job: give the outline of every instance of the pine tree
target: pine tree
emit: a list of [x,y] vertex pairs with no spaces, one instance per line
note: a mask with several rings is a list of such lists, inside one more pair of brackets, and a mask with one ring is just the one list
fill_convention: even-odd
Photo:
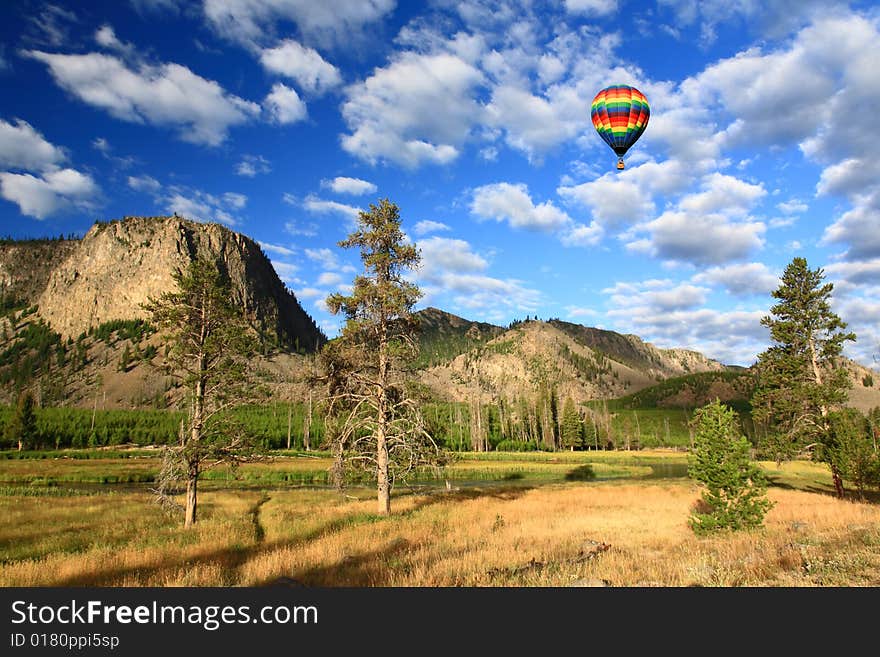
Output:
[[18,451],[35,448],[39,436],[36,421],[34,395],[27,391],[22,393],[19,397],[14,414],[7,427],[7,437],[12,442],[17,442]]
[[251,457],[255,451],[251,439],[226,411],[230,407],[254,400],[260,391],[253,381],[250,359],[257,353],[257,342],[242,312],[233,302],[229,279],[217,263],[199,258],[192,261],[186,270],[173,275],[178,289],[151,300],[143,307],[151,314],[151,322],[165,332],[165,366],[169,374],[181,381],[188,393],[188,415],[180,427],[178,444],[167,452],[157,492],[160,501],[167,504],[171,498],[165,492],[174,490],[178,481],[184,482],[186,487],[185,526],[190,527],[196,523],[198,481],[204,468],[222,463],[236,464]]
[[583,425],[574,403],[571,397],[567,397],[563,406],[562,417],[561,438],[563,446],[573,450],[582,445]]
[[[830,439],[828,413],[845,402],[850,384],[847,372],[840,364],[844,342],[856,340],[853,333],[844,331],[846,324],[831,310],[830,301],[833,283],[822,283],[825,274],[822,269],[810,270],[805,258],[797,257],[786,267],[779,288],[771,294],[778,301],[760,323],[769,328],[773,344],[759,356],[757,367],[757,386],[752,399],[753,417],[768,427],[769,446],[778,463]],[[839,496],[844,494],[840,471],[831,463],[832,477]]]
[[328,385],[331,417],[328,423],[332,432],[336,482],[341,483],[345,470],[357,467],[376,477],[378,514],[389,515],[391,492],[395,482],[423,465],[442,463],[440,450],[425,429],[424,421],[414,400],[406,395],[404,365],[416,358],[418,346],[414,336],[418,326],[410,311],[422,294],[416,285],[406,280],[405,274],[419,264],[420,256],[415,246],[404,239],[398,207],[384,198],[378,205],[370,204],[370,211],[359,213],[357,229],[338,245],[344,248],[359,248],[365,274],[356,276],[351,295],[331,294],[325,303],[333,314],[343,313],[347,319],[339,339],[328,343],[322,352],[322,363]]
[[724,529],[740,530],[760,526],[771,503],[765,498],[766,482],[759,468],[749,460],[750,444],[739,432],[737,413],[717,400],[695,411],[693,422],[695,426],[694,448],[690,458],[688,475],[705,486],[700,503],[690,518],[690,525],[696,533],[704,533]]

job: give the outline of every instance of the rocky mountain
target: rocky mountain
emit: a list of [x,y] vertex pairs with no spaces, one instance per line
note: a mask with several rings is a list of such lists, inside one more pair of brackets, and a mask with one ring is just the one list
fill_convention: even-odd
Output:
[[41,239],[20,241],[4,240],[0,245],[0,297],[8,307],[17,304],[28,306],[35,304],[45,288],[51,274],[57,264],[65,260],[79,245],[79,241],[75,239]]
[[[114,320],[144,319],[147,315],[141,306],[149,299],[174,288],[172,275],[197,257],[202,256],[219,261],[230,277],[234,298],[256,328],[274,335],[280,344],[313,352],[324,339],[314,322],[302,309],[293,293],[281,282],[271,264],[256,242],[219,224],[203,224],[174,217],[127,217],[122,220],[95,224],[80,241],[76,242],[53,262],[42,291],[37,298],[38,313],[62,338],[75,337],[92,327]],[[35,267],[29,287],[36,289],[45,272]]]
[[48,404],[81,405],[90,403],[104,407],[160,406],[174,396],[170,382],[150,365],[162,341],[143,322],[148,317],[141,304],[176,287],[172,275],[198,256],[216,261],[229,275],[234,299],[256,329],[278,348],[260,364],[280,382],[289,384],[301,368],[300,355],[315,351],[327,339],[279,278],[268,258],[254,240],[216,224],[204,224],[173,217],[129,217],[107,223],[96,223],[82,239],[9,241],[0,244],[0,401],[11,401],[19,389],[30,388]]
[[475,398],[512,400],[535,395],[537,391],[555,389],[560,398],[569,396],[578,401],[616,397],[648,387],[663,379],[688,373],[727,370],[726,366],[693,351],[681,349],[660,349],[633,336],[552,320],[548,322],[533,320],[515,323],[508,329],[489,325],[478,334],[473,323],[430,308],[432,335],[460,335],[469,331],[473,337],[470,342],[458,339],[451,342],[460,348],[458,354],[451,348],[446,362],[433,362],[422,374],[421,381],[441,396],[458,401],[468,401]]

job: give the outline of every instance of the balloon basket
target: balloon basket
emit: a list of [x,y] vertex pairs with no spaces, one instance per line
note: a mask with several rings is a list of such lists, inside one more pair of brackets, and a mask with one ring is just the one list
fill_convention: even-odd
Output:
[[625,168],[624,159],[620,158],[617,163],[617,169],[620,170],[624,170]]

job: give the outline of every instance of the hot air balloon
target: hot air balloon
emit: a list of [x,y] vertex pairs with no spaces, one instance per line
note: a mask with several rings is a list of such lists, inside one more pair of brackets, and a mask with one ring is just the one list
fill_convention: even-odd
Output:
[[631,86],[620,84],[607,87],[598,92],[592,102],[591,117],[594,127],[601,137],[614,151],[619,157],[617,165],[618,171],[625,168],[623,157],[628,150],[639,138],[646,129],[650,115],[650,110],[646,97],[637,89]]

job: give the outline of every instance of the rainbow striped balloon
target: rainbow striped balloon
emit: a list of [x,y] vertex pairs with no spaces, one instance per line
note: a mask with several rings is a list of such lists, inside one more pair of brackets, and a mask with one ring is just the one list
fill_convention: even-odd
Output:
[[601,137],[614,151],[619,156],[618,169],[623,169],[623,156],[627,151],[639,138],[646,129],[650,115],[650,109],[646,97],[636,88],[626,85],[612,85],[598,92],[592,102],[591,117],[594,126]]

